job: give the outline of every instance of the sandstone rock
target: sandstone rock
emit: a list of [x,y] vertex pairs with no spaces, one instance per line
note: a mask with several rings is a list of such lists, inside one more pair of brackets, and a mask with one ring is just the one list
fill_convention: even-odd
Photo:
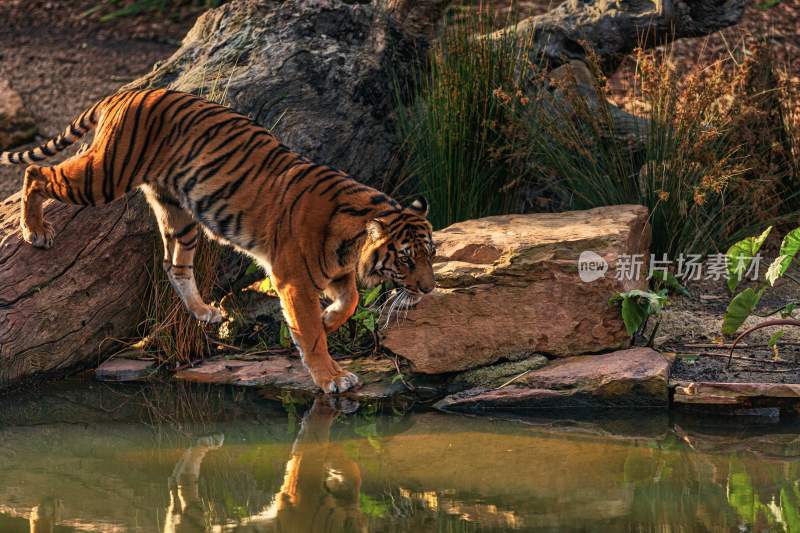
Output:
[[0,78],[0,148],[5,149],[12,148],[33,141],[37,133],[37,126],[25,108],[19,94],[11,88],[7,80]]
[[673,401],[679,404],[689,404],[693,406],[724,406],[742,408],[784,407],[791,405],[800,405],[800,384],[756,383],[681,382],[676,384]]
[[[179,370],[175,375],[176,379],[193,382],[252,387],[266,387],[289,392],[316,396],[319,392],[299,357],[288,355],[288,349],[286,354],[275,353],[259,360],[228,358],[214,358],[206,360],[194,367]],[[358,400],[378,400],[396,397],[406,392],[405,388],[399,381],[393,380],[396,373],[394,366],[388,359],[367,357],[354,360],[338,360],[343,367],[358,374],[364,384],[360,388],[346,395]]]
[[[465,370],[534,352],[562,356],[602,351],[621,347],[627,337],[618,309],[609,305],[608,300],[616,292],[645,287],[646,266],[639,280],[616,280],[615,275],[620,255],[648,254],[650,235],[645,206],[625,205],[553,214],[505,215],[463,222],[434,233],[438,254],[434,264],[438,288],[409,313],[406,319],[384,333],[383,346],[409,360],[414,370],[421,373],[440,373]],[[578,273],[578,259],[582,252],[595,252],[595,260],[609,265],[605,275],[592,282],[583,282]]]
[[632,348],[605,354],[564,358],[538,370],[532,371],[507,387],[498,389],[477,388],[446,397],[435,405],[438,409],[447,410],[477,411],[488,409],[512,410],[534,408],[599,407],[659,407],[668,405],[669,360],[650,348]]
[[154,360],[133,359],[122,357],[116,357],[105,361],[96,369],[95,374],[96,379],[103,381],[137,381],[148,378],[155,373],[155,364]]

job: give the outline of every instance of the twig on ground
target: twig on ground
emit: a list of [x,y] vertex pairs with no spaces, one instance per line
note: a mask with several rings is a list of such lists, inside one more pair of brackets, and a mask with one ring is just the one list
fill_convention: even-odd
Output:
[[[738,356],[731,356],[734,360],[752,363],[762,363],[778,365],[792,365],[794,366],[793,370],[800,371],[800,365],[789,361],[764,359],[756,359]],[[729,359],[730,355],[725,353],[705,352],[686,352],[676,351],[677,356],[685,355],[694,356],[708,356]]]
[[532,369],[528,369],[497,387],[496,387],[495,391],[501,389],[523,377],[528,374],[531,370]]

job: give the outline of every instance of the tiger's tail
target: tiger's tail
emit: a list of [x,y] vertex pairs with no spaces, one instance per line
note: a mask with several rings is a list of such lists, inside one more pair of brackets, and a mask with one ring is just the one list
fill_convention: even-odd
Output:
[[69,125],[62,134],[37,147],[25,151],[13,152],[0,151],[0,164],[8,165],[29,164],[44,160],[67,148],[82,137],[97,125],[98,119],[98,108],[103,103],[102,100],[84,112]]

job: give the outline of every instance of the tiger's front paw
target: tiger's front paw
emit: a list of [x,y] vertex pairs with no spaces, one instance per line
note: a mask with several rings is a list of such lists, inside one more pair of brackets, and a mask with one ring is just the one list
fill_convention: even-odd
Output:
[[44,249],[48,249],[52,247],[55,231],[52,224],[44,220],[41,228],[37,230],[32,228],[23,222],[20,223],[23,240],[36,247]]
[[222,313],[220,309],[214,306],[209,305],[196,310],[191,310],[195,318],[200,321],[212,324],[215,324],[221,322],[223,317]]
[[360,380],[357,375],[347,371],[340,371],[339,373],[330,377],[312,376],[315,382],[322,390],[325,394],[335,394],[344,392],[355,388],[360,385]]

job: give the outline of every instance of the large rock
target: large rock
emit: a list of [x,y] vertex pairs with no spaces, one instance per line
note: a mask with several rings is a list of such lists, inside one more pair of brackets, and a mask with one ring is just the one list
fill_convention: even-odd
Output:
[[494,389],[478,388],[448,396],[436,404],[437,408],[444,410],[479,411],[489,409],[510,410],[546,408],[627,407],[664,407],[668,405],[668,385],[670,361],[659,353],[649,348],[632,348],[601,355],[577,356],[559,360],[543,368],[526,374],[507,387]]
[[31,116],[25,108],[22,99],[18,93],[11,88],[7,80],[0,78],[0,148],[9,149],[33,141],[37,133],[37,127]]
[[[617,308],[608,304],[615,292],[645,287],[646,265],[639,280],[616,280],[615,275],[620,255],[648,254],[650,233],[645,206],[624,205],[553,214],[506,215],[462,222],[435,233],[437,256],[434,264],[438,288],[409,313],[406,319],[384,332],[384,347],[409,360],[414,370],[421,373],[446,373],[487,365],[499,360],[524,357],[532,352],[563,356],[602,351],[621,347],[628,337]],[[578,256],[590,252],[597,254],[596,259],[609,265],[605,275],[591,282],[582,281],[578,271]]]

